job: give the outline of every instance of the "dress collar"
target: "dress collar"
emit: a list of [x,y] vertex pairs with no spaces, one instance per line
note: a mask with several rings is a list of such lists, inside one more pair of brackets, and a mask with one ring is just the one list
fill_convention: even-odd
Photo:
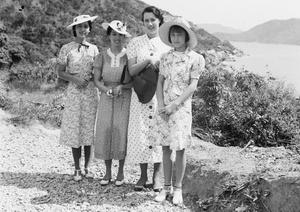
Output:
[[126,50],[124,47],[118,55],[114,55],[111,50],[110,48],[107,50],[107,54],[110,56],[111,60],[111,67],[119,67],[120,65],[120,58],[122,57],[126,54]]

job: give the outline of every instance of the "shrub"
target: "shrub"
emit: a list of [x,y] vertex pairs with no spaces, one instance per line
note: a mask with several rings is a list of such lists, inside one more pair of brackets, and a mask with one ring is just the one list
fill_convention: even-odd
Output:
[[247,71],[242,71],[234,73],[219,68],[219,71],[206,71],[201,77],[199,83],[199,88],[195,95],[193,103],[194,121],[195,132],[204,135],[203,131],[210,132],[209,136],[206,135],[211,141],[219,145],[224,146],[232,145],[237,146],[242,146],[250,140],[254,140],[257,146],[274,146],[289,145],[297,141],[299,137],[300,105],[292,89],[285,87],[284,83],[276,80],[272,77],[265,78]]

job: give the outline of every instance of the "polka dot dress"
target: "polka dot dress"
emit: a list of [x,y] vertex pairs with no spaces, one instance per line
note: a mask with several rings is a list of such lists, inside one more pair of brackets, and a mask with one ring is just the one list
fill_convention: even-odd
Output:
[[[151,163],[156,163],[162,161],[162,147],[154,144],[156,142],[151,142],[149,138],[149,133],[153,128],[154,121],[154,117],[156,113],[157,103],[155,95],[150,102],[146,104],[140,103],[137,96],[135,92],[132,92],[130,108],[130,113],[128,129],[128,138],[126,164]],[[167,52],[170,48],[161,41],[159,37],[154,38],[150,40],[146,34],[135,38],[131,40],[127,47],[127,53],[128,59],[137,58],[137,64],[147,59],[151,56],[160,57],[162,53]]]

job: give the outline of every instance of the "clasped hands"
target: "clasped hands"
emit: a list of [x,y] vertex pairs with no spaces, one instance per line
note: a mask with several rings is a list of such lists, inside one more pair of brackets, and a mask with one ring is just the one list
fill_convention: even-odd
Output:
[[117,97],[121,96],[122,92],[122,85],[119,85],[113,88],[114,89],[109,89],[106,94],[110,97]]
[[174,103],[173,102],[165,106],[158,106],[158,113],[162,118],[163,120],[168,121],[171,114],[176,110],[178,106]]

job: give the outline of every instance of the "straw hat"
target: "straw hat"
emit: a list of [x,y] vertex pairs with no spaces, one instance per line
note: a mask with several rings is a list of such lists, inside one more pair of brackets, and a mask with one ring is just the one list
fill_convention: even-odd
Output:
[[169,31],[172,26],[176,25],[181,27],[186,30],[189,36],[189,41],[187,42],[187,46],[191,48],[195,47],[197,44],[197,39],[194,33],[190,28],[190,26],[188,22],[184,19],[180,17],[175,17],[170,20],[171,21],[166,22],[160,26],[159,31],[159,35],[162,41],[167,45],[173,47],[172,43],[169,40]]
[[68,26],[67,25],[67,29],[71,29],[73,26],[86,22],[90,21],[92,22],[99,16],[94,16],[92,17],[88,15],[82,15],[78,16],[73,19],[73,23]]
[[121,22],[122,21],[116,20],[114,20],[110,23],[103,23],[102,26],[104,28],[107,32],[107,30],[109,26],[115,31],[121,34],[125,35],[125,37],[131,37],[131,36],[126,30],[126,25]]

